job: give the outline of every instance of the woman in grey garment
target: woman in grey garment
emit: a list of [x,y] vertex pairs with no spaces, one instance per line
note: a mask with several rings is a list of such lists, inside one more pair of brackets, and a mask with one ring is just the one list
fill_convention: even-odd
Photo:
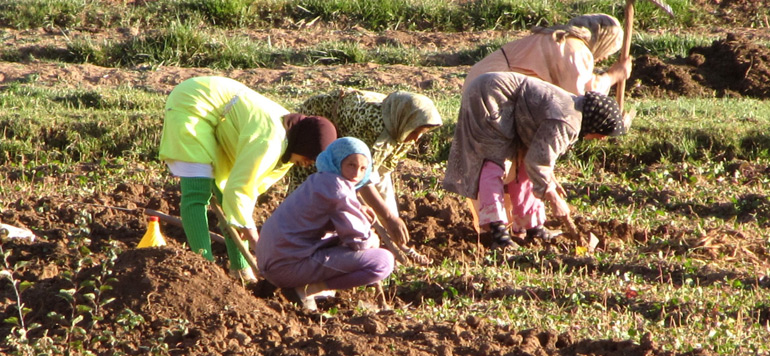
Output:
[[556,159],[580,138],[595,139],[625,133],[630,125],[630,120],[625,120],[614,99],[595,92],[589,92],[581,96],[574,95],[554,85],[536,78],[512,72],[492,72],[481,75],[470,84],[471,89],[463,97],[443,183],[444,189],[480,201],[479,224],[485,231],[490,231],[495,245],[506,246],[513,244],[507,229],[508,219],[503,202],[506,161],[513,164],[512,169],[524,169],[530,178],[532,185],[508,192],[512,199],[543,199],[550,204],[552,214],[559,217],[569,216],[569,206],[563,198],[565,193],[553,174]]

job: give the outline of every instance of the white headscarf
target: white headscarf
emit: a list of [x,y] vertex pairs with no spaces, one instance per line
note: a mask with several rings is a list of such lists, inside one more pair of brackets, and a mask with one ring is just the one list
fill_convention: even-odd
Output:
[[572,18],[568,23],[569,26],[581,27],[586,28],[592,33],[589,41],[587,41],[587,45],[597,61],[605,58],[620,50],[622,46],[623,34],[624,32],[617,18],[606,14],[588,14]]

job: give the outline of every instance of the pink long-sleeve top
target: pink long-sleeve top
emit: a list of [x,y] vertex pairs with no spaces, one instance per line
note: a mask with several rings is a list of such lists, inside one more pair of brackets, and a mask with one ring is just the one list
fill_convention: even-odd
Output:
[[536,33],[508,43],[478,62],[469,70],[462,89],[464,95],[473,80],[482,74],[490,72],[515,72],[538,78],[562,88],[573,94],[582,95],[589,91],[597,91],[605,94],[609,92],[612,83],[608,80],[602,80],[602,76],[594,73],[594,64],[595,58],[584,41],[574,37],[568,37],[562,41],[555,41],[551,33]]

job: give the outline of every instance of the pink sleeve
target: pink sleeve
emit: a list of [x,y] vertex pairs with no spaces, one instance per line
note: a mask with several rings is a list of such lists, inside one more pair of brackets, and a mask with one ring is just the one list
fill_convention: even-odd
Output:
[[593,72],[594,68],[594,57],[588,48],[579,40],[570,38],[565,42],[563,53],[564,58],[563,63],[564,67],[559,70],[558,78],[555,84],[571,93],[578,95],[584,95],[586,91],[600,91],[594,88],[594,83],[597,81]]

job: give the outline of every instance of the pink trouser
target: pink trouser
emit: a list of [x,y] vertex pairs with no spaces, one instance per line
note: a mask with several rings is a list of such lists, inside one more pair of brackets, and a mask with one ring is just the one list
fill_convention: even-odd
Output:
[[[510,221],[506,208],[504,193],[505,187],[503,180],[505,172],[502,167],[491,161],[484,161],[480,175],[478,197],[478,209],[479,225],[485,228],[490,222],[500,221],[507,225]],[[529,179],[525,169],[518,169],[517,178],[507,184],[508,191],[511,202],[510,212],[513,230],[519,232],[541,225],[545,222],[545,209],[542,200],[535,197],[532,191],[533,187],[532,183]]]

